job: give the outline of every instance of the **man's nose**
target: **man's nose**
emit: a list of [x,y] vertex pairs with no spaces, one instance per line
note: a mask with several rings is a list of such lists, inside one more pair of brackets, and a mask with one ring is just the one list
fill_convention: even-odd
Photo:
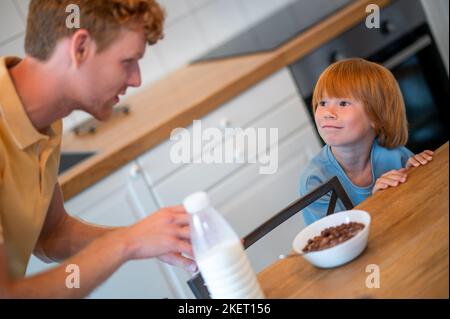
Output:
[[130,75],[128,81],[127,80],[127,85],[130,87],[137,87],[141,86],[142,81],[141,79],[141,75],[140,68],[138,67],[136,67]]

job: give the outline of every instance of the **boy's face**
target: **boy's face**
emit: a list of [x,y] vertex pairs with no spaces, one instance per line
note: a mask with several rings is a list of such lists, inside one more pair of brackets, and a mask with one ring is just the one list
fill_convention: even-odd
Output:
[[146,43],[146,39],[143,27],[137,31],[126,29],[122,29],[113,43],[104,50],[99,53],[95,52],[89,55],[80,65],[72,82],[75,92],[75,99],[80,108],[100,120],[104,120],[108,119],[112,112],[112,107],[119,102],[119,96],[125,94],[128,87],[137,87],[141,85],[141,76],[138,62],[145,53]]
[[362,141],[375,136],[373,125],[367,115],[361,102],[352,98],[338,98],[326,96],[320,100],[317,106],[315,114],[315,122],[320,135],[327,145],[334,146],[349,146],[356,145]]

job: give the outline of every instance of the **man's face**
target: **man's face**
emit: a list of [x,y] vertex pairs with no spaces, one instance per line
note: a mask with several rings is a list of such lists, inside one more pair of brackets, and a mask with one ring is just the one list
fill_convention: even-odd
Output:
[[122,29],[114,42],[104,50],[99,53],[92,53],[80,66],[75,84],[76,90],[76,98],[79,108],[87,112],[99,120],[107,120],[111,114],[113,106],[119,102],[119,96],[125,94],[128,87],[139,87],[141,84],[141,76],[138,62],[145,53],[146,43],[146,37],[143,29],[136,30]]

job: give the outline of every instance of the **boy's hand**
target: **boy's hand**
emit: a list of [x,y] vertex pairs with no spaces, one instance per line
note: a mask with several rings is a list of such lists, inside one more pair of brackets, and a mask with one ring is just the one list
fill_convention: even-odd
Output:
[[407,169],[403,168],[399,170],[392,170],[384,174],[379,178],[377,180],[373,188],[372,193],[373,194],[380,190],[398,186],[400,183],[404,183],[406,181],[407,175],[406,173]]
[[424,165],[431,161],[433,156],[434,152],[429,150],[426,150],[409,158],[406,164],[406,168],[417,167],[421,165]]

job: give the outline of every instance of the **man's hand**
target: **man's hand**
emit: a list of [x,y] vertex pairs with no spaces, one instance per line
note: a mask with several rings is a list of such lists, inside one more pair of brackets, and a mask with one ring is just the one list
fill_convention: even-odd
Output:
[[133,225],[125,229],[127,239],[130,250],[130,259],[139,259],[157,257],[161,260],[169,264],[183,267],[188,271],[192,273],[196,270],[196,266],[193,260],[182,255],[183,254],[190,257],[193,257],[192,247],[190,243],[190,229],[189,225],[190,217],[182,206],[174,206],[161,209],[148,217]]
[[430,150],[426,150],[409,158],[406,164],[406,169],[413,167],[417,167],[421,165],[424,165],[431,161],[434,154],[434,152]]
[[402,183],[406,182],[407,176],[406,171],[407,173],[407,168],[403,168],[399,170],[392,170],[384,174],[379,178],[377,180],[372,190],[372,194],[375,194],[377,191],[389,188],[390,187],[395,187]]

